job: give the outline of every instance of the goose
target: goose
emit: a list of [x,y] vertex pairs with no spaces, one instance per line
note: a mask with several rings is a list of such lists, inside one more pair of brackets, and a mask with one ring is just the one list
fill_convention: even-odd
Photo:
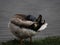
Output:
[[[45,20],[40,26],[39,22],[40,24],[39,20],[41,21],[41,16],[42,17],[41,15],[34,21],[29,20],[26,18],[27,16],[23,14],[17,14],[13,16],[10,20],[8,24],[8,27],[13,34],[20,39],[20,44],[22,45],[22,43],[23,39],[30,38],[30,43],[32,43],[32,36],[36,35],[36,33],[40,32],[40,31],[45,29],[46,28],[48,24],[46,22],[45,24]],[[40,18],[40,19],[39,19],[39,18]]]

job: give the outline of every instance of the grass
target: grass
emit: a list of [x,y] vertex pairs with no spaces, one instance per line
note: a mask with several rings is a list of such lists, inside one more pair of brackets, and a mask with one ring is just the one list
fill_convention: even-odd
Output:
[[[32,45],[60,45],[60,36],[56,37],[56,36],[52,37],[48,37],[43,39],[35,40],[32,42]],[[13,40],[11,40],[6,42],[2,42],[2,45],[19,45],[19,41],[15,39]],[[24,41],[24,45],[30,45],[29,42],[30,41]]]

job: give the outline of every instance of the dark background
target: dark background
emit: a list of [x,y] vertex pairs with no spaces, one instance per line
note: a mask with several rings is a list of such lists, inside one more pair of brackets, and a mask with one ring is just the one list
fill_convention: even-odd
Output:
[[35,36],[33,37],[36,38],[42,38],[50,36],[60,36],[60,0],[0,0],[0,41],[4,41],[8,40],[13,39],[15,38],[9,30],[8,27],[8,23],[9,19],[17,13],[22,14],[26,14],[26,15],[30,14],[36,16],[37,18],[39,14],[42,14],[43,18],[44,19],[45,19],[48,24],[48,27],[43,31],[42,31]]

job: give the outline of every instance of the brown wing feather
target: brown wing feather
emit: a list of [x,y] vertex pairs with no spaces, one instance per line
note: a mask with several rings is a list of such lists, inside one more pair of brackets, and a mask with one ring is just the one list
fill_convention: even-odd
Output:
[[26,27],[30,26],[35,22],[30,21],[26,19],[26,15],[22,14],[16,14],[11,20],[11,22],[19,26],[25,26]]
[[22,14],[17,14],[13,17],[16,18],[18,18],[22,20],[27,20],[26,17],[26,15]]

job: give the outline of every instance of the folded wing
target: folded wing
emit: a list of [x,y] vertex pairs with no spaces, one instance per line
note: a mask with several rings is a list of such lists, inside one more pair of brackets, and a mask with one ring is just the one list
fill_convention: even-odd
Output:
[[[35,22],[28,20],[27,20],[21,16],[21,18],[13,18],[11,19],[11,23],[12,23],[18,26],[26,26],[27,27],[33,24],[34,22],[35,24]],[[22,18],[24,19],[21,19]]]

